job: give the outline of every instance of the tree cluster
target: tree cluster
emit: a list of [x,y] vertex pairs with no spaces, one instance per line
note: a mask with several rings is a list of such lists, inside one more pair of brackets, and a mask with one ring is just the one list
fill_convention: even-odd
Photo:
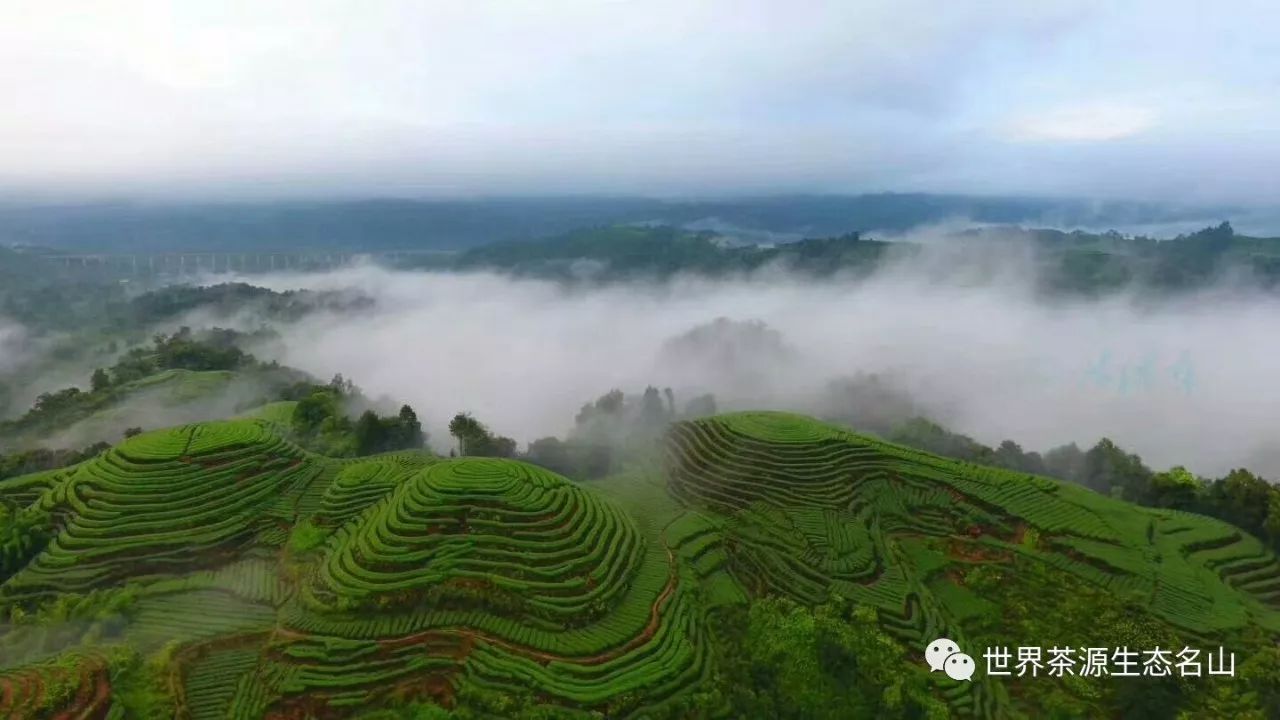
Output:
[[412,408],[408,404],[402,405],[397,415],[385,417],[380,416],[372,410],[366,410],[357,420],[353,429],[357,455],[366,455],[405,449],[421,449],[425,442],[425,437],[421,424]]
[[748,609],[734,608],[715,618],[717,663],[723,674],[723,686],[732,717],[765,717],[791,719],[896,718],[948,718],[947,705],[934,697],[926,669],[905,662],[906,649],[881,629],[875,610],[835,597],[825,604],[810,608],[783,597],[767,597],[753,602]]
[[0,501],[0,582],[3,582],[23,567],[47,545],[53,534],[49,516],[35,509],[22,508],[8,501]]
[[457,440],[456,454],[462,456],[497,457],[515,457],[517,453],[517,445],[514,439],[494,434],[488,427],[468,413],[458,413],[449,423],[450,434]]
[[54,450],[39,448],[21,451],[5,455],[0,453],[0,480],[10,477],[15,477],[65,467],[79,463],[91,458],[110,448],[109,443],[101,442],[79,450],[65,449]]
[[312,450],[334,457],[361,456],[398,450],[423,448],[427,439],[416,413],[409,405],[403,405],[395,416],[382,416],[369,408],[352,420],[350,408],[368,403],[353,383],[339,374],[327,385],[299,383],[286,388],[281,394],[281,399],[297,400],[291,419],[291,430],[296,441]]
[[709,394],[693,397],[678,411],[675,393],[669,388],[660,389],[650,386],[637,396],[626,396],[621,390],[615,389],[582,406],[575,419],[574,428],[565,439],[550,436],[531,441],[523,459],[567,476],[580,479],[600,478],[619,471],[629,464],[652,456],[664,431],[672,421],[714,415],[717,410],[715,398]]

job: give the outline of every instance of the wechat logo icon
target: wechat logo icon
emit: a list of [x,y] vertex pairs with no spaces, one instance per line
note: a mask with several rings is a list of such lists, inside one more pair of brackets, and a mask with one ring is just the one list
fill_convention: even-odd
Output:
[[970,681],[976,669],[976,664],[972,657],[962,652],[956,642],[946,638],[939,638],[930,643],[927,647],[925,653],[927,662],[932,672],[943,670],[952,680],[966,680]]

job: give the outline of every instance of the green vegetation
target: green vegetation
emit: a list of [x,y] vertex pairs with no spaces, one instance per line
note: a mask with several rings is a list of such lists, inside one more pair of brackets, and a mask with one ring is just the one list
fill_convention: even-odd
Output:
[[731,704],[737,716],[784,718],[810,718],[899,717],[948,718],[947,704],[929,695],[927,671],[903,665],[902,658],[909,650],[880,627],[874,609],[851,605],[838,599],[810,609],[784,597],[768,597],[752,605],[748,611],[738,607],[718,619],[722,633],[734,639],[725,643],[719,657],[730,679]]
[[494,435],[488,427],[467,413],[458,413],[449,423],[450,434],[458,441],[455,455],[487,457],[514,457],[517,443],[512,438]]
[[1193,512],[1225,520],[1266,541],[1274,551],[1280,552],[1280,486],[1270,483],[1244,468],[1233,469],[1223,477],[1214,479],[1201,478],[1178,466],[1159,473],[1146,466],[1140,457],[1125,451],[1106,437],[1086,451],[1073,444],[1057,447],[1043,454],[1026,451],[1009,439],[994,449],[983,445],[964,435],[953,433],[923,418],[914,418],[889,430],[885,435],[892,441],[962,461],[995,466],[1018,472],[1046,475],[1076,483],[1104,495],[1120,498],[1146,506]]
[[171,405],[218,394],[233,380],[235,372],[255,374],[267,393],[306,378],[302,373],[281,367],[274,363],[261,363],[239,348],[240,334],[234,331],[216,328],[199,334],[184,326],[172,335],[156,334],[148,346],[129,349],[109,369],[99,368],[90,375],[88,392],[75,386],[41,394],[27,412],[12,421],[0,422],[0,439],[19,437],[42,437],[67,428],[97,413],[107,411],[139,393],[167,384],[174,391]]
[[[329,384],[318,384],[304,373],[273,363],[261,363],[240,348],[241,333],[216,328],[198,334],[185,326],[172,335],[156,334],[150,347],[129,349],[110,370],[99,368],[92,373],[89,392],[73,387],[40,395],[31,409],[15,420],[0,423],[0,440],[19,446],[73,427],[77,434],[92,437],[118,437],[120,427],[126,440],[140,434],[144,429],[129,423],[197,412],[197,420],[217,408],[272,422],[289,431],[289,439],[312,451],[334,457],[354,457],[425,446],[426,436],[414,410],[406,404],[394,415],[381,417],[354,384],[338,375]],[[103,452],[111,445],[101,442],[79,451],[33,448],[0,455],[0,478],[71,466]],[[245,397],[232,407],[225,398]]]
[[[719,277],[776,267],[816,278],[837,274],[863,278],[890,261],[919,254],[923,247],[910,242],[889,242],[868,238],[858,232],[768,245],[732,244],[716,233],[690,231],[671,226],[620,225],[581,229],[546,238],[481,246],[461,253],[446,267],[460,270],[489,269],[572,282],[604,282],[641,279],[666,279],[683,273]],[[1097,295],[1130,288],[1156,295],[1205,288],[1229,273],[1268,290],[1280,286],[1280,239],[1237,235],[1227,222],[1169,240],[1124,236],[1115,232],[1097,233],[1005,228],[957,233],[941,239],[975,252],[956,254],[955,261],[980,263],[991,246],[1004,255],[1027,251],[1036,258],[1040,290],[1050,294]]]
[[895,244],[861,238],[857,232],[834,238],[808,239],[773,247],[727,246],[715,233],[684,231],[674,227],[614,226],[578,230],[546,239],[489,245],[469,250],[458,256],[451,267],[461,270],[484,268],[500,269],[518,274],[566,280],[608,281],[634,279],[666,278],[683,273],[717,276],[749,272],[772,264],[816,275],[828,275],[836,271],[872,271]]
[[73,465],[88,459],[110,448],[109,443],[99,443],[80,450],[59,450],[37,449],[21,451],[8,455],[0,455],[0,480],[21,475],[27,475]]
[[[1002,590],[992,584],[979,590],[964,579],[972,568],[1043,569],[1028,594],[1058,598],[1086,587],[1132,609],[1147,622],[1196,648],[1210,637],[1249,658],[1264,652],[1266,638],[1280,633],[1280,563],[1260,542],[1225,523],[1173,510],[1146,510],[1070,485],[1034,476],[958,463],[845,432],[798,417],[773,413],[745,413],[678,425],[672,434],[670,489],[686,503],[721,517],[723,564],[754,595],[783,595],[814,606],[837,596],[876,609],[884,627],[912,648],[922,648],[932,637],[947,636],[966,646],[980,646],[975,637],[1005,645],[1034,644],[1002,623]],[[998,679],[981,678],[943,692],[952,708],[980,714],[1029,713],[1043,706]],[[1101,634],[1108,628],[1081,623],[1044,634],[1075,645],[1114,646],[1121,642]],[[1119,702],[1113,694],[1074,716],[1109,715]],[[1047,630],[1058,616],[1034,606],[1039,629]],[[1179,698],[1178,707],[1204,701],[1198,688]],[[1064,689],[1077,695],[1090,689]]]
[[382,417],[372,410],[366,410],[354,421],[351,416],[351,408],[368,404],[360,392],[350,381],[338,374],[328,385],[319,385],[307,382],[297,383],[281,392],[280,397],[293,404],[266,410],[266,417],[288,418],[287,426],[291,429],[293,439],[309,449],[333,457],[353,457],[405,449],[424,448],[426,436],[414,410],[409,405],[403,405],[395,416]]
[[106,335],[136,333],[166,321],[173,321],[199,309],[215,320],[229,318],[251,308],[262,320],[292,321],[318,309],[337,310],[358,310],[369,306],[370,298],[341,293],[305,291],[276,291],[243,283],[225,283],[208,286],[174,284],[156,287],[135,287],[115,277],[87,268],[66,268],[40,258],[39,253],[17,252],[0,246],[0,315],[38,330],[52,329],[77,331],[85,327],[97,327]]
[[[26,409],[14,406],[15,389],[28,382],[36,382],[51,368],[77,369],[96,366],[86,393],[102,398],[109,385],[120,386],[164,368],[229,369],[245,358],[228,351],[245,340],[266,341],[275,338],[270,324],[292,322],[315,310],[346,312],[366,309],[373,300],[352,292],[275,291],[242,283],[226,283],[212,286],[164,285],[117,278],[90,268],[69,268],[41,259],[39,251],[17,252],[0,247],[0,331],[15,321],[22,327],[16,362],[8,362],[0,379],[0,421]],[[195,333],[178,329],[181,320],[196,312],[210,323],[256,321],[258,328],[244,333],[215,327]],[[171,341],[167,347],[152,347],[152,339],[157,332]],[[191,341],[197,341],[205,347],[192,348]],[[53,398],[78,402],[85,398]]]
[[[73,467],[2,480],[0,605],[12,623],[0,632],[0,715],[133,717],[598,718],[1139,716],[1272,717],[1280,699],[1274,639],[1280,634],[1280,562],[1258,539],[1224,522],[1170,508],[1142,508],[1069,483],[939,457],[783,413],[740,413],[658,424],[662,463],[631,455],[625,470],[581,486],[542,467],[496,457],[440,458],[412,449],[348,460],[315,454],[287,440],[288,427],[264,418],[198,424],[143,433]],[[923,667],[921,651],[937,635],[966,646],[1038,644],[1226,647],[1238,657],[1237,678],[994,678],[981,673],[970,683],[951,681]],[[1175,474],[1156,483],[1181,488],[1186,479]]]
[[650,385],[640,395],[628,397],[621,390],[615,389],[582,406],[575,418],[574,427],[566,439],[546,437],[531,442],[523,459],[577,479],[598,479],[623,470],[654,455],[658,450],[659,441],[671,421],[715,414],[715,401],[712,395],[699,396],[687,403],[682,413],[676,411],[675,395],[669,387],[661,391]]

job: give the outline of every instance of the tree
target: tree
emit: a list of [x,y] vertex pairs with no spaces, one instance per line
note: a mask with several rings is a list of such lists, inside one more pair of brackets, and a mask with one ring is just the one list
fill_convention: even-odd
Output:
[[594,420],[601,418],[620,417],[625,404],[625,397],[621,390],[614,389],[599,397],[594,403],[585,403],[575,418],[575,425],[579,427],[587,426]]
[[1045,470],[1049,475],[1081,484],[1084,471],[1084,453],[1074,442],[1069,444],[1057,447],[1046,452],[1043,457]]
[[732,701],[738,716],[793,718],[907,717],[930,718],[946,716],[944,704],[933,698],[919,670],[904,671],[904,648],[880,628],[874,608],[852,606],[838,597],[825,604],[809,609],[786,598],[768,597],[753,603],[748,610],[741,644],[725,662],[727,671],[737,676]]
[[1154,474],[1151,479],[1151,505],[1190,511],[1196,508],[1203,486],[1199,479],[1182,466],[1176,466],[1167,471]]
[[46,546],[53,535],[49,528],[50,518],[39,510],[23,509],[6,501],[0,504],[0,583],[7,579],[23,567]]
[[516,455],[517,445],[514,439],[503,436],[495,436],[481,423],[468,413],[458,413],[449,424],[450,433],[459,440],[459,455],[466,456],[493,457],[512,457]]
[[398,440],[397,444],[398,448],[415,449],[422,448],[426,441],[426,434],[422,431],[422,426],[415,412],[409,405],[405,404],[400,409],[398,414],[399,426]]
[[127,439],[134,437],[138,435],[142,434],[143,430],[141,427],[131,427],[124,430],[123,436]]
[[643,427],[650,430],[664,425],[668,419],[663,401],[657,388],[649,385],[644,392],[640,412],[640,422]]
[[488,440],[486,456],[509,458],[516,456],[517,444],[515,440],[509,437],[503,436],[494,436],[490,435]]
[[90,384],[92,392],[100,392],[110,387],[111,383],[110,378],[106,371],[102,368],[96,368],[92,375]]
[[966,461],[987,464],[995,464],[994,452],[989,448],[964,435],[950,432],[936,423],[923,417],[915,417],[897,427],[887,436],[889,440],[941,455]]
[[155,360],[149,352],[142,348],[134,348],[125,353],[115,364],[112,368],[112,374],[117,384],[121,384],[144,378],[157,370]]
[[254,363],[255,359],[234,344],[240,333],[215,327],[202,335],[203,339],[197,338],[189,327],[184,326],[171,336],[157,335],[154,340],[155,363],[161,369],[185,369],[201,371],[212,370],[234,370]]
[[407,405],[403,405],[396,416],[381,417],[371,410],[366,410],[357,420],[353,429],[355,451],[359,456],[397,450],[421,448],[424,444],[425,438],[415,412]]
[[572,467],[569,450],[566,443],[553,436],[548,436],[530,442],[525,457],[530,462],[562,474],[568,475],[572,474]]
[[1150,483],[1151,471],[1143,465],[1140,458],[1136,455],[1126,453],[1107,438],[1103,438],[1095,446],[1085,453],[1082,482],[1095,491],[1109,495],[1118,493],[1120,497],[1134,502],[1145,503],[1150,502]]
[[468,455],[469,445],[473,445],[484,432],[483,426],[473,417],[468,413],[457,413],[450,422],[448,427],[451,435],[458,439],[458,455]]
[[693,398],[684,405],[683,417],[687,419],[695,419],[703,417],[714,416],[717,412],[717,403],[713,394],[705,394]]
[[356,422],[354,431],[357,455],[368,455],[384,451],[388,445],[387,429],[376,413],[371,410],[366,410]]
[[341,373],[337,373],[331,380],[328,387],[339,395],[344,396],[352,396],[357,392],[353,382],[349,379],[345,378]]
[[1038,453],[1026,453],[1022,447],[1012,440],[1005,440],[994,450],[993,462],[1000,467],[1035,474],[1045,474],[1044,462]]
[[1264,526],[1264,531],[1276,547],[1280,549],[1280,489],[1273,489],[1270,494],[1268,505],[1268,511]]
[[295,431],[303,435],[309,435],[315,433],[323,422],[328,418],[338,415],[339,411],[337,399],[331,391],[323,390],[318,390],[298,401],[292,415],[292,424]]
[[1211,498],[1219,509],[1219,516],[1253,533],[1261,534],[1270,508],[1270,495],[1273,491],[1272,486],[1246,469],[1241,468],[1231,470],[1225,477],[1215,482],[1210,492]]

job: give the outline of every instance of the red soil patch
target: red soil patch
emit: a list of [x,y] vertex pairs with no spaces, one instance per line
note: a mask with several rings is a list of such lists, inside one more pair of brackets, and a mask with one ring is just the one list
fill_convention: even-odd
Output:
[[70,707],[54,715],[52,720],[100,720],[106,717],[111,701],[111,687],[105,663],[101,661],[83,663],[80,669],[79,683],[76,695]]
[[948,555],[956,559],[972,562],[1006,562],[1011,560],[1010,552],[984,546],[976,542],[967,541],[960,539],[952,539],[947,545]]
[[452,709],[456,704],[455,694],[456,690],[452,681],[456,673],[432,674],[420,679],[416,679],[397,683],[388,694],[400,702],[429,701],[448,709]]
[[49,701],[46,696],[50,682],[62,683],[69,678],[67,672],[59,668],[52,668],[43,673],[37,670],[29,671],[13,677],[0,679],[0,715],[10,718],[33,717],[47,717],[53,720],[69,720],[73,719],[102,720],[110,708],[111,690],[108,668],[103,660],[95,658],[86,658],[79,664],[75,696],[69,699],[63,707],[55,713],[53,708],[44,707]]

